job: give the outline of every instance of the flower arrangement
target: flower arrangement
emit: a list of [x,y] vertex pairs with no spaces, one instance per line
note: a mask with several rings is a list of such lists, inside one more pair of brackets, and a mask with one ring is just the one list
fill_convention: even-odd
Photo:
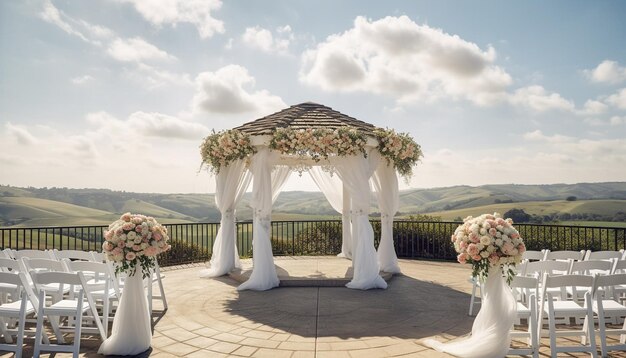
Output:
[[214,174],[219,173],[220,168],[226,166],[235,160],[243,159],[255,153],[255,149],[251,144],[249,136],[237,130],[226,130],[228,131],[214,132],[205,138],[201,146],[201,150],[202,164],[207,165]]
[[509,285],[515,274],[514,267],[521,262],[522,255],[526,250],[523,240],[518,231],[514,228],[512,219],[504,219],[497,213],[492,214],[484,214],[476,218],[470,217],[464,218],[464,223],[457,228],[451,238],[458,255],[457,259],[461,264],[469,263],[473,266],[472,275],[482,279],[487,278],[489,267],[501,266],[505,272]]
[[167,234],[167,229],[156,222],[154,218],[136,214],[126,213],[110,225],[104,234],[105,241],[103,244],[103,251],[106,255],[107,259],[116,262],[116,275],[120,272],[125,272],[130,276],[134,275],[138,265],[141,267],[144,279],[150,275],[150,269],[155,266],[155,258],[158,254],[168,250],[172,247],[168,242],[169,238]]
[[269,145],[270,149],[279,151],[282,154],[288,154],[302,156],[310,156],[313,160],[318,161],[322,159],[327,159],[330,155],[341,156],[354,155],[358,153],[366,154],[365,149],[366,139],[364,135],[354,128],[348,127],[342,127],[337,129],[317,128],[298,129],[286,128],[278,128],[272,138]]
[[379,129],[375,131],[379,144],[379,151],[381,155],[387,159],[388,163],[393,164],[400,175],[408,180],[412,175],[412,169],[423,155],[421,148],[407,133],[397,133],[393,130],[387,129]]

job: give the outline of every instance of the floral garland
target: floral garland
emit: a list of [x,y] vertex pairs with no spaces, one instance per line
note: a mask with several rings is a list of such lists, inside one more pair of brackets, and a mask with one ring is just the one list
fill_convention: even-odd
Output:
[[105,253],[108,260],[116,262],[116,274],[120,272],[125,272],[130,276],[134,275],[137,269],[137,266],[141,267],[143,278],[149,277],[151,273],[149,270],[155,266],[155,258],[158,254],[168,250],[172,247],[168,243],[169,239],[166,228],[159,224],[154,218],[136,214],[126,213],[110,225],[104,234],[103,252]]
[[423,155],[421,148],[407,133],[397,133],[393,130],[387,129],[376,129],[375,134],[379,142],[378,149],[381,155],[387,159],[388,163],[392,163],[400,175],[406,179],[411,178],[413,168]]
[[514,228],[512,219],[503,219],[497,212],[492,215],[484,214],[475,218],[467,217],[462,225],[457,228],[451,238],[458,255],[457,260],[463,264],[468,263],[472,265],[472,273],[474,277],[486,278],[490,267],[500,266],[507,269],[505,273],[509,285],[515,274],[513,268],[521,262],[523,253],[527,250],[518,231]]
[[226,130],[228,131],[214,132],[205,138],[201,146],[202,165],[207,165],[212,172],[216,174],[219,173],[221,167],[229,165],[232,161],[245,158],[257,152],[251,144],[249,135],[243,133],[237,130]]
[[286,128],[278,128],[275,132],[269,144],[270,149],[279,151],[282,154],[286,154],[302,156],[309,156],[316,162],[322,159],[326,159],[330,156],[347,156],[361,153],[366,156],[365,148],[366,138],[363,134],[354,128],[348,127],[342,127],[337,129],[317,128],[298,129]]

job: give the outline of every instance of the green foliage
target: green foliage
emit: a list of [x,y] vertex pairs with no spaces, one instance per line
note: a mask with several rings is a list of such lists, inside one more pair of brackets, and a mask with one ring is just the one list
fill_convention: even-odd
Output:
[[529,222],[531,217],[530,215],[526,213],[523,209],[518,209],[514,208],[504,213],[503,216],[505,218],[511,218],[516,223],[522,223]]
[[[442,220],[441,216],[430,215],[426,214],[412,214],[407,217],[407,220],[414,221],[426,221],[441,222]],[[462,218],[461,220],[460,216],[458,221],[462,221]]]
[[171,249],[159,255],[158,259],[160,266],[166,266],[174,264],[208,261],[210,258],[209,252],[205,249],[198,245],[179,240],[171,240],[167,243],[171,244]]
[[568,201],[576,201],[577,199],[577,197],[575,196],[569,196],[565,199]]

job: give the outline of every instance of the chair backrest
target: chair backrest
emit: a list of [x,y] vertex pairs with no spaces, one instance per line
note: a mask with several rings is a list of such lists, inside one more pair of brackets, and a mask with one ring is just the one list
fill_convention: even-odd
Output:
[[97,262],[106,262],[106,255],[103,253],[102,252],[90,251],[90,253],[92,256],[92,261]]
[[612,273],[614,274],[625,273],[626,273],[626,260],[614,260],[614,265]]
[[533,276],[537,278],[541,278],[546,272],[551,275],[558,274],[562,274],[569,273],[572,261],[568,260],[569,261],[540,261],[528,262],[526,265],[526,269],[525,276]]
[[64,272],[51,272],[32,272],[32,277],[36,287],[40,285],[44,285],[52,283],[55,283],[71,285],[84,285],[84,280],[83,276],[81,272],[72,273]]
[[27,272],[43,270],[61,272],[67,271],[65,265],[61,261],[53,260],[54,259],[35,258],[23,257],[22,261]]
[[12,259],[6,258],[0,258],[0,270],[4,272],[10,272],[8,271],[15,272],[20,272],[21,268],[18,261]]
[[60,250],[54,249],[53,252],[54,256],[59,260],[66,259],[78,260],[89,261],[93,261],[93,257],[91,252],[87,251],[75,250]]
[[547,288],[562,287],[587,287],[590,289],[593,287],[594,277],[587,275],[552,275],[544,274],[543,279],[543,286],[544,292]]
[[549,251],[546,253],[545,260],[573,260],[580,261],[584,259],[587,250],[575,251],[570,251],[564,250],[562,251]]
[[3,250],[2,251],[6,257],[6,258],[15,259],[14,254],[14,250],[13,250],[9,248],[6,248]]
[[610,287],[620,285],[626,285],[626,274],[613,274],[611,275],[595,276],[594,280],[593,289],[592,290],[594,297],[599,287]]
[[528,250],[523,253],[522,258],[524,260],[535,261],[539,261],[544,260],[546,253],[544,250],[539,251],[533,250]]
[[25,257],[31,258],[48,259],[54,259],[50,251],[44,250],[46,251],[40,250],[32,250],[29,249],[25,250],[18,250],[13,252],[14,258],[19,260]]
[[588,250],[585,256],[585,260],[600,260],[621,259],[623,255],[624,254],[618,251],[592,251]]
[[65,262],[69,270],[73,272],[82,272],[84,275],[95,278],[96,284],[99,280],[101,284],[103,280],[104,281],[111,281],[111,273],[109,267],[106,263],[95,262],[85,261],[71,261],[65,258]]
[[614,265],[612,261],[598,260],[590,260],[586,261],[573,261],[571,266],[570,273],[571,274],[592,275],[597,274],[606,275],[611,274]]
[[25,274],[21,272],[10,273],[6,272],[0,272],[0,283],[4,283],[10,285],[15,285],[16,289],[12,290],[9,286],[4,285],[0,285],[0,291],[8,292],[12,291],[18,293],[22,290],[23,294],[26,294],[28,299],[31,301],[33,307],[36,311],[38,307],[38,299],[33,290],[27,279]]

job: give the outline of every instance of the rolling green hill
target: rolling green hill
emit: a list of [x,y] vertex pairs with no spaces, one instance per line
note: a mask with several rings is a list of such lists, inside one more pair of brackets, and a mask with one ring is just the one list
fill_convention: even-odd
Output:
[[[214,222],[219,220],[220,214],[214,205],[214,194],[167,194],[122,192],[103,189],[34,188],[20,188],[9,186],[0,186],[0,226],[18,225],[26,226],[75,225],[107,224],[126,211],[139,212],[153,216],[164,222]],[[626,212],[626,183],[622,182],[596,183],[537,185],[488,185],[476,187],[462,186],[442,188],[405,190],[401,192],[399,215],[406,215],[427,213],[441,216],[445,219],[453,219],[477,213],[497,211],[503,213],[512,208],[524,209],[529,214],[542,215],[563,214],[581,214],[577,220],[597,219],[592,215],[612,217],[619,212]],[[279,219],[310,219],[338,217],[321,192],[282,192],[274,204],[274,218]],[[237,217],[241,220],[251,220],[251,211],[249,207],[250,193],[246,193],[237,209]],[[372,211],[374,215],[378,211],[376,202],[372,197]]]

